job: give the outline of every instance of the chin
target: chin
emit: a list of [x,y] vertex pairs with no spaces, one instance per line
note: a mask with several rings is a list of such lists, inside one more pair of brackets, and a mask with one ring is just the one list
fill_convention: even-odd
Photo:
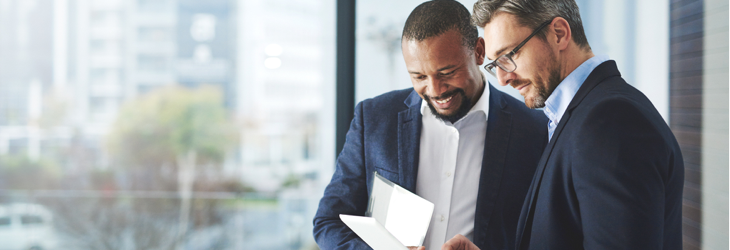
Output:
[[540,108],[542,107],[536,107],[535,97],[534,96],[532,97],[525,97],[525,104],[528,108],[533,109]]
[[450,116],[454,114],[454,112],[444,111],[439,111],[438,114],[442,116]]

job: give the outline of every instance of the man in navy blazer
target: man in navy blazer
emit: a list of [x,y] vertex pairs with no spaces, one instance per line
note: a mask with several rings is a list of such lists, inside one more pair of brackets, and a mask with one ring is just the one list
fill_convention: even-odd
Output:
[[[357,104],[344,147],[337,160],[335,172],[321,199],[314,221],[314,236],[321,249],[371,249],[339,219],[340,214],[365,215],[375,170],[390,181],[435,203],[436,207],[425,245],[437,241],[429,249],[436,249],[457,233],[468,234],[477,245],[486,249],[513,249],[519,212],[540,155],[547,142],[547,134],[543,127],[547,120],[542,113],[528,109],[521,102],[489,85],[479,68],[484,58],[484,40],[478,36],[476,26],[471,24],[469,11],[455,0],[436,0],[421,4],[413,11],[406,22],[402,39],[403,54],[414,88],[389,92]],[[439,137],[457,138],[458,148],[446,141],[442,144],[436,142]],[[446,194],[450,199],[433,195],[433,191],[454,190]],[[440,208],[452,209],[451,213],[438,214]],[[428,176],[445,181],[431,181]],[[456,167],[452,170],[443,170],[449,166]],[[460,181],[459,175],[470,181]],[[461,192],[457,190],[473,190],[473,192]]]
[[[683,159],[675,138],[666,123],[651,103],[641,92],[629,85],[622,79],[615,62],[604,56],[594,56],[584,34],[577,5],[573,0],[479,0],[474,7],[474,22],[484,28],[485,36],[493,38],[486,42],[486,57],[495,60],[485,66],[490,73],[494,74],[502,85],[512,85],[524,96],[528,107],[542,108],[549,121],[542,129],[548,130],[550,141],[541,158],[523,206],[516,234],[516,249],[682,249],[682,196],[684,177]],[[458,236],[447,242],[443,249],[477,249],[463,237]]]

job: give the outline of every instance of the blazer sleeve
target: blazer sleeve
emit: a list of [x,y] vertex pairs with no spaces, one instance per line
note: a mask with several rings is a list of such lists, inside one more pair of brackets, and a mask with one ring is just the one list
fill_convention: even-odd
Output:
[[647,116],[647,112],[641,112],[641,108],[628,100],[613,100],[602,102],[593,107],[576,134],[571,171],[575,194],[578,204],[583,234],[583,244],[585,249],[662,249],[665,211],[665,183],[669,183],[672,152],[658,126],[665,125],[661,118]]
[[363,112],[363,105],[361,101],[356,107],[354,117],[346,136],[346,142],[336,161],[336,168],[331,181],[325,189],[324,194],[320,201],[318,209],[313,221],[313,229],[314,237],[319,247],[324,250],[335,249],[372,249],[338,218],[340,214],[357,215],[362,215],[366,212],[368,200],[368,189],[366,181],[366,175],[364,157]]

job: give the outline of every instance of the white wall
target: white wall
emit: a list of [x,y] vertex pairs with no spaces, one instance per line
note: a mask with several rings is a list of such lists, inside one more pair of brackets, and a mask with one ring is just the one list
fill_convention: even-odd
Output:
[[728,238],[728,173],[729,160],[728,162],[729,143],[728,130],[729,126],[728,117],[729,96],[728,59],[728,0],[704,0],[704,32],[703,73],[702,158],[702,249],[729,249]]

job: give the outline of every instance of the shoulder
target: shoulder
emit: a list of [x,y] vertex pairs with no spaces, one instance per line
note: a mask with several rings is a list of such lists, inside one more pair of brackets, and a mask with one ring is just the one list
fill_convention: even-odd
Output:
[[648,98],[638,90],[624,81],[621,77],[613,77],[605,80],[594,88],[584,99],[576,109],[583,109],[586,114],[586,118],[593,118],[588,120],[601,120],[612,119],[629,122],[631,121],[640,122],[635,119],[646,120],[663,120],[656,109]]
[[391,91],[372,98],[369,98],[360,102],[361,103],[357,105],[361,105],[364,111],[370,110],[389,111],[393,111],[398,112],[405,109],[408,107],[405,102],[411,94],[415,94],[413,88],[406,88],[408,89],[397,90]]
[[601,138],[607,140],[625,139],[631,141],[638,139],[637,136],[642,138],[654,136],[663,137],[671,133],[666,123],[650,101],[642,93],[623,81],[610,80],[600,84],[586,96],[584,101],[576,108],[575,113],[580,121],[578,125],[579,134],[586,138]]

